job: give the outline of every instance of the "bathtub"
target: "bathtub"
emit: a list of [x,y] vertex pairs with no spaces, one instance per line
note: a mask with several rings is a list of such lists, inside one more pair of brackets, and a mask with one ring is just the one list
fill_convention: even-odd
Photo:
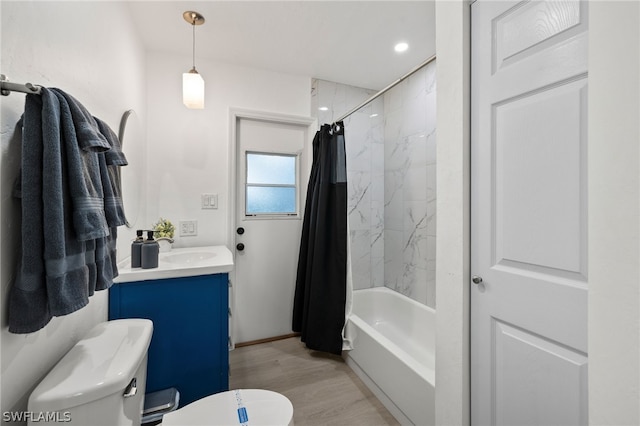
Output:
[[347,335],[352,341],[353,349],[342,353],[346,362],[352,369],[401,424],[435,425],[435,311],[401,294],[384,287],[353,291],[353,311],[347,322]]

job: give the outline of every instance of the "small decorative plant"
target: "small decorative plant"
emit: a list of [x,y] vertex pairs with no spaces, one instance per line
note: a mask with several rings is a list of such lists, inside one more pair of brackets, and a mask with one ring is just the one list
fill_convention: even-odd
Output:
[[163,237],[172,239],[175,231],[175,227],[170,220],[161,218],[153,225],[154,237],[159,238],[163,238]]

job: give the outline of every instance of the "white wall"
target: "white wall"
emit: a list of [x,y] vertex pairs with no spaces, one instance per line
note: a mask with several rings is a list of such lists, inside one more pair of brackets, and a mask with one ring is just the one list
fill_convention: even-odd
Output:
[[470,9],[468,0],[436,1],[436,49],[437,61],[436,80],[438,85],[436,106],[437,118],[437,187],[436,272],[436,303],[437,309],[436,332],[436,425],[462,425],[470,423],[469,358],[469,228],[470,221],[469,157],[470,53]]
[[[177,226],[181,220],[198,220],[198,236],[180,237],[176,231],[174,247],[185,247],[227,244],[229,224],[229,140],[230,123],[229,107],[309,117],[311,78],[272,72],[196,59],[196,67],[205,80],[205,109],[197,110],[187,109],[182,103],[182,74],[190,68],[191,56],[178,57],[160,53],[148,53],[147,58],[148,80],[148,162],[148,227],[160,217],[169,219]],[[201,210],[201,193],[218,193],[218,210]]]
[[640,425],[640,119],[640,3],[624,1],[616,2],[592,1],[589,12],[589,177],[589,310],[589,422],[593,425]]
[[[117,132],[121,115],[125,110],[134,108],[144,120],[145,111],[144,56],[125,4],[120,2],[109,3],[53,2],[4,2],[0,3],[2,31],[1,71],[17,83],[29,82],[63,89],[79,99],[94,115],[103,119]],[[11,188],[20,165],[20,141],[14,137],[14,127],[23,111],[25,94],[14,93],[0,99],[1,139],[0,164],[1,186],[0,228],[1,279],[0,306],[1,377],[0,412],[25,410],[28,396],[37,383],[86,330],[107,318],[107,292],[99,292],[90,299],[89,306],[67,316],[53,319],[43,330],[27,335],[8,334],[6,308],[9,289],[16,273],[21,243],[19,203],[11,197]],[[144,164],[132,164],[128,167],[138,167],[144,173]],[[143,149],[144,137],[137,148]],[[120,249],[120,257],[127,255]]]

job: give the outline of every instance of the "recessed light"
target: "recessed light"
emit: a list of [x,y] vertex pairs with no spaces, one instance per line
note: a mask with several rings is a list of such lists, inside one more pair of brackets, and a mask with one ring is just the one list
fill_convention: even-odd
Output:
[[370,118],[373,118],[378,116],[378,114],[376,113],[374,113],[370,115]]
[[409,46],[406,42],[401,42],[397,44],[396,44],[394,48],[395,51],[399,53],[403,52],[407,50]]
[[321,111],[328,111],[329,108],[327,107],[323,107],[325,106],[317,108]]

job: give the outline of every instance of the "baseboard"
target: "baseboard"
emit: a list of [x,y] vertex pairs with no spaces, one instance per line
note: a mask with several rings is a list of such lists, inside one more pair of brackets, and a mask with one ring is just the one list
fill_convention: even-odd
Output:
[[237,348],[247,346],[271,342],[286,339],[288,338],[300,336],[300,333],[292,333],[285,335],[277,336],[261,339],[251,341],[236,343],[235,346]]

